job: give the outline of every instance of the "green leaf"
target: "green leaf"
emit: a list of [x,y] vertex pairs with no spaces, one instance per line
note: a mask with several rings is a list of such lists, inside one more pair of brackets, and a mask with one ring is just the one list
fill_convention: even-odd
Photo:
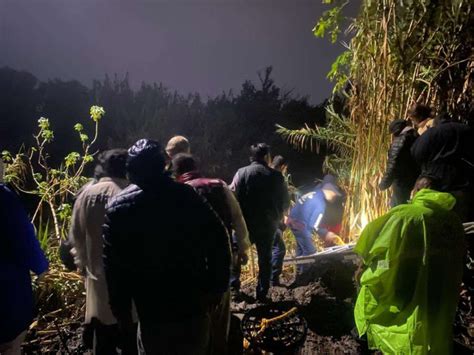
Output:
[[83,133],[81,133],[80,136],[80,140],[84,143],[88,141],[89,139],[88,135]]
[[103,107],[99,106],[92,106],[90,109],[90,114],[91,118],[94,122],[98,122],[105,114],[105,111]]
[[78,132],[82,132],[83,130],[84,129],[82,124],[78,123],[77,122],[74,126],[74,130],[76,130]]
[[13,160],[13,156],[12,155],[9,151],[5,150],[1,152],[2,156],[2,160],[7,163],[12,161]]
[[70,152],[65,158],[65,162],[66,168],[68,168],[76,164],[77,162],[80,158],[80,154],[76,152]]
[[93,162],[94,159],[93,156],[88,154],[89,155],[85,155],[83,158],[84,162],[87,163]]
[[42,178],[42,174],[38,173],[34,173],[33,176],[38,182],[42,180],[43,176]]
[[38,125],[41,130],[48,130],[50,127],[49,119],[44,117],[40,117],[40,119],[38,121]]

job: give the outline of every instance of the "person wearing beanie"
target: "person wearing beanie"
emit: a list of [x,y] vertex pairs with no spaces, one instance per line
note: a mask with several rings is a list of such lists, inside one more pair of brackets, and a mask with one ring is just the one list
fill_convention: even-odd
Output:
[[128,150],[127,175],[132,184],[108,202],[103,230],[104,246],[103,257],[111,310],[118,322],[120,331],[125,332],[133,326],[132,315],[132,302],[136,307],[139,323],[137,340],[140,353],[155,354],[207,354],[210,348],[210,315],[228,289],[231,255],[228,233],[222,222],[206,201],[189,185],[176,182],[165,173],[165,154],[160,144],[154,140],[140,139]]
[[385,190],[392,187],[392,193],[390,203],[391,207],[406,203],[410,199],[410,195],[416,180],[419,174],[419,169],[412,156],[410,150],[418,136],[407,120],[400,119],[396,119],[389,124],[389,131],[392,136],[392,142],[388,153],[386,169],[379,185],[380,190]]

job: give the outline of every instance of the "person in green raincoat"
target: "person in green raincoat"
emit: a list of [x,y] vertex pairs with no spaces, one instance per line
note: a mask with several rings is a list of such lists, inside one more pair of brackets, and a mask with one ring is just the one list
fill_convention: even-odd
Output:
[[452,194],[439,192],[429,189],[423,189],[418,192],[410,203],[397,206],[384,215],[366,226],[355,248],[356,253],[361,256],[364,266],[360,281],[361,286],[354,310],[356,325],[360,336],[366,334],[369,348],[381,350],[385,354],[451,354],[453,339],[452,329],[458,300],[463,268],[463,258],[465,251],[463,226],[459,218],[452,210],[456,202]]

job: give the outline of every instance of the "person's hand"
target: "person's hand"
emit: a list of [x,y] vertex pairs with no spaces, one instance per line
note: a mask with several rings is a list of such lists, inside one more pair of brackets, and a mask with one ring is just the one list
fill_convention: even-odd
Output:
[[238,256],[239,262],[242,265],[246,265],[248,262],[249,258],[246,252],[239,252]]
[[325,239],[324,237],[325,246],[327,247],[331,247],[337,245],[341,245],[345,244],[341,238],[336,234],[332,232],[328,232],[326,235]]

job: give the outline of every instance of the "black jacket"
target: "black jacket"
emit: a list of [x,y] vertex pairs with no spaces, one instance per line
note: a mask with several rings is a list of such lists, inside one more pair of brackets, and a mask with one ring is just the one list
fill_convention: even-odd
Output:
[[388,188],[394,184],[402,187],[409,188],[413,187],[419,174],[419,168],[412,156],[410,150],[417,138],[417,132],[413,129],[407,129],[394,139],[389,150],[386,169],[385,173],[380,184],[380,188],[383,190]]
[[473,130],[467,125],[455,122],[447,122],[441,121],[438,125],[430,129],[417,139],[411,150],[413,156],[416,161],[421,167],[421,174],[432,178],[440,191],[454,191],[467,188],[472,180],[473,170],[470,164],[474,164],[474,139]]
[[104,263],[112,311],[119,320],[130,318],[131,300],[134,300],[141,323],[145,325],[162,321],[177,320],[203,313],[207,311],[209,296],[219,294],[227,290],[229,284],[230,268],[230,250],[229,239],[225,227],[212,209],[190,186],[174,182],[169,177],[163,177],[154,187],[144,190],[133,184],[111,200],[107,208],[104,229]]
[[231,187],[235,190],[236,196],[240,204],[251,238],[253,232],[268,228],[272,228],[276,229],[282,217],[284,212],[289,206],[289,197],[287,185],[282,174],[276,170],[272,169],[265,163],[255,161],[249,165],[238,170],[235,176]]

